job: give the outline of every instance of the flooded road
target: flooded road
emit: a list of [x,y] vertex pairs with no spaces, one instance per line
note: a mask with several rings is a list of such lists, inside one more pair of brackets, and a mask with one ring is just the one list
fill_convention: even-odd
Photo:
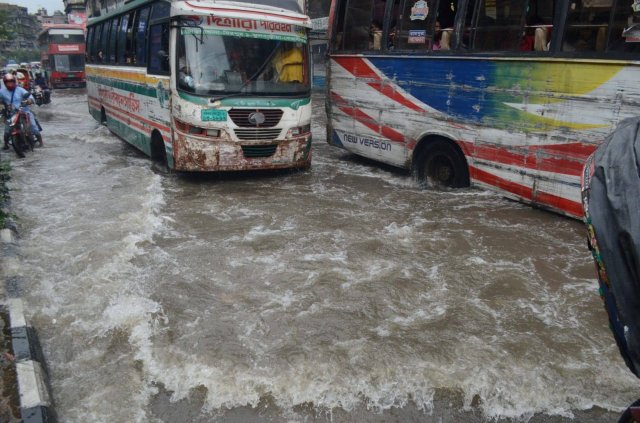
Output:
[[638,398],[640,385],[624,365],[615,346],[597,290],[593,267],[581,223],[504,200],[489,192],[473,189],[448,192],[422,191],[407,174],[364,161],[326,145],[321,97],[315,103],[313,166],[308,172],[227,176],[161,175],[153,172],[150,161],[112,135],[89,116],[83,93],[56,91],[53,106],[37,110],[45,128],[45,148],[13,164],[12,197],[21,232],[22,292],[46,353],[56,411],[61,422],[434,421],[480,422],[493,417],[506,421],[585,422],[614,421],[619,410]]

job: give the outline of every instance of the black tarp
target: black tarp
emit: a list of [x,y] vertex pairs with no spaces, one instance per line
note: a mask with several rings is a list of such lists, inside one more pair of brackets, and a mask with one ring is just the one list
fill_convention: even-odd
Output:
[[640,118],[631,118],[620,123],[617,128],[594,153],[589,160],[585,169],[583,184],[583,204],[585,208],[585,215],[590,234],[590,243],[594,257],[598,266],[601,292],[610,321],[611,328],[621,353],[630,369],[640,378]]

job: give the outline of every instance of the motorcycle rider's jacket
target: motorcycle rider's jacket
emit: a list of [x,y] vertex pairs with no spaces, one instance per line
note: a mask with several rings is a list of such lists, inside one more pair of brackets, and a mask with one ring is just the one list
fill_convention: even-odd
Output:
[[[24,98],[24,94],[29,92],[22,87],[16,86],[13,91],[9,90],[4,86],[0,91],[0,102],[5,105],[4,114],[5,119],[9,118],[7,105],[11,105],[16,109],[20,107]],[[28,107],[25,107],[26,111],[29,115],[30,119],[30,127],[33,134],[39,137],[40,133],[37,123],[36,118]],[[9,125],[5,124],[4,129],[5,140],[8,135],[10,129]],[[34,97],[30,93],[28,99],[35,103]]]
[[[0,91],[0,101],[6,106],[11,105],[16,109],[20,107],[22,102],[24,98],[24,94],[29,92],[22,87],[16,86],[13,91],[9,90],[4,86]],[[30,95],[29,99],[33,102],[36,100]],[[7,112],[5,108],[5,118]]]
[[34,83],[36,86],[40,86],[43,89],[48,89],[47,83],[45,78],[42,76],[38,77],[36,77]]

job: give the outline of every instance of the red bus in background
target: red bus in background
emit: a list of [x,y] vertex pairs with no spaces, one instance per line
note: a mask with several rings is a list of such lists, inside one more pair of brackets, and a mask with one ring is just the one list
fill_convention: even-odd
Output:
[[49,83],[52,88],[86,87],[85,72],[85,34],[82,25],[58,24],[45,27],[39,34],[38,41],[41,51],[41,63],[49,79]]

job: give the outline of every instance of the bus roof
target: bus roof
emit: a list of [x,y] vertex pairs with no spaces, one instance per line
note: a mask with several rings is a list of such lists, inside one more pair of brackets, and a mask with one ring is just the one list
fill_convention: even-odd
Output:
[[[210,10],[205,14],[213,14],[214,9],[223,10],[230,14],[234,12],[241,14],[251,9],[259,9],[266,12],[274,12],[280,15],[284,18],[289,14],[304,16],[301,5],[306,0],[234,0],[230,1],[226,0],[190,0],[185,1],[172,1],[171,3],[184,5],[182,7],[178,5],[177,9],[196,11],[197,10]],[[122,7],[114,10],[104,15],[89,19],[88,25],[93,25],[109,18],[135,9],[144,5],[154,3],[159,0],[134,0],[127,3]],[[310,26],[310,20],[307,18],[304,23],[300,20],[299,26]]]
[[84,34],[84,29],[82,25],[72,24],[51,24],[43,27],[43,30],[38,33],[38,38],[43,35],[48,33],[51,31],[55,32],[56,31],[70,31],[69,34],[75,33],[80,34]]
[[[262,3],[260,3],[238,0],[229,1],[225,0],[208,0],[202,1],[195,0],[173,1],[173,6],[172,15],[186,15],[195,14],[200,15],[215,16],[223,18],[242,18],[291,24],[311,28],[311,21],[309,17],[297,11],[299,7],[293,6],[295,10],[286,9],[281,6],[288,2],[292,6],[297,0],[256,0]],[[277,6],[273,6],[267,3],[279,4]]]

